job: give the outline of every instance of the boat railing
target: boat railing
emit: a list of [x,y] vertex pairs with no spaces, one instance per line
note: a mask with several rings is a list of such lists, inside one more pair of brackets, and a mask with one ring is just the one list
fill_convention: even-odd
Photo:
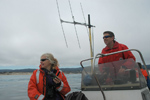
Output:
[[97,58],[98,58],[107,56],[112,55],[119,53],[121,53],[129,51],[135,51],[139,53],[141,60],[147,72],[149,77],[150,77],[150,75],[148,69],[147,69],[145,61],[142,54],[139,50],[135,49],[125,49],[127,50],[123,50],[115,52],[104,54],[99,53],[97,54],[96,55],[93,59],[94,59],[93,67],[94,65],[93,70],[94,72],[95,62]]
[[147,72],[149,77],[150,77],[149,71],[148,70],[146,66],[146,64],[142,54],[139,50],[135,49],[128,49],[124,50],[111,53],[104,54],[100,53],[96,54],[96,56],[94,57],[89,58],[81,61],[80,64],[83,69],[87,74],[86,70],[84,70],[83,63],[84,62],[90,60],[94,60],[93,66],[92,64],[91,67],[94,67],[92,68],[91,69],[93,70],[92,74],[93,72],[94,74],[94,68],[95,67],[96,63],[95,63],[97,58],[103,57],[116,54],[119,53],[121,53],[129,51],[135,51],[139,53],[140,57],[145,69],[146,69]]

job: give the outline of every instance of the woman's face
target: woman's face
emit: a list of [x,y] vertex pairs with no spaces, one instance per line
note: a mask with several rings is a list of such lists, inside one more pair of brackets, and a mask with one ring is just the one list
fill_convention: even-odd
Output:
[[41,56],[41,61],[40,59],[41,67],[42,68],[46,68],[44,69],[50,70],[51,65],[50,61],[45,57],[47,56]]

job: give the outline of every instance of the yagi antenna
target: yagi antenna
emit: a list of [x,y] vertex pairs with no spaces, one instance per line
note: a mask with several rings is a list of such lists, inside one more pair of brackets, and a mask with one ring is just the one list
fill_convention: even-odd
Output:
[[60,20],[61,26],[63,33],[66,45],[67,48],[68,46],[66,38],[63,27],[61,20],[59,8],[58,3],[58,1],[56,0],[57,7]]
[[[72,10],[70,0],[68,0],[70,8],[70,9],[72,16],[73,22],[75,22],[75,21]],[[74,23],[74,26],[77,38],[79,46],[79,48],[81,48],[80,45],[79,39],[77,33],[76,27]]]
[[77,34],[77,30],[75,25],[82,25],[88,27],[86,26],[94,27],[95,27],[95,26],[84,23],[76,22],[74,17],[73,14],[71,6],[70,0],[68,0],[71,12],[73,22],[67,21],[62,20],[60,14],[58,2],[58,0],[56,0],[57,7],[59,15],[61,25],[64,37],[66,44],[67,48],[68,47],[67,42],[65,35],[65,34],[62,23],[65,23],[74,24],[74,26],[75,30],[78,43],[79,47],[80,48],[81,48],[80,45],[79,39]]

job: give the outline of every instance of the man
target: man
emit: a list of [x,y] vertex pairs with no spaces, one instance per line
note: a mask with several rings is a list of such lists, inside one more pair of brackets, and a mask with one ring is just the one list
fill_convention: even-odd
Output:
[[[126,51],[128,52],[124,52],[111,55],[103,57],[100,57],[98,62],[100,70],[100,71],[103,75],[107,74],[108,76],[110,72],[111,76],[110,74],[111,78],[113,76],[121,76],[125,75],[125,70],[127,69],[131,69],[131,67],[135,66],[133,65],[135,60],[135,58],[133,54],[132,55],[131,51]],[[126,45],[119,43],[116,41],[115,40],[115,36],[113,32],[109,31],[105,31],[103,34],[103,38],[104,42],[106,45],[105,49],[104,47],[101,53],[104,54],[115,52],[128,49],[128,47]],[[118,62],[113,63],[109,63],[107,62],[112,62],[115,61],[120,61]],[[126,62],[123,61],[123,59],[127,59]],[[128,58],[132,58],[130,59]],[[115,65],[115,69],[114,67]],[[106,70],[107,68],[107,72]],[[103,64],[104,63],[106,64]],[[103,74],[104,73],[106,74]]]
[[[113,32],[109,31],[105,31],[103,34],[104,44],[105,42],[106,46],[105,49],[104,47],[101,53],[104,54],[115,52],[123,50],[128,49],[128,47],[126,45],[118,43],[118,42],[114,40],[115,38],[115,36]],[[101,58],[99,58],[98,64],[105,63],[109,62],[116,61],[124,59],[133,58],[134,61],[135,59],[135,58],[133,54],[129,51],[122,53],[120,53],[108,56]]]

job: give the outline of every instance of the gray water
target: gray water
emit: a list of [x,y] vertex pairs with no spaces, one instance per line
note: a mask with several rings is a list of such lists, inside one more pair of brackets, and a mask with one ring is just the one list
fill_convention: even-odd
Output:
[[[31,75],[0,75],[0,100],[29,100],[27,93],[28,83]],[[69,84],[71,88],[71,92],[78,91],[80,91],[81,83],[81,74],[65,74],[67,78]]]

